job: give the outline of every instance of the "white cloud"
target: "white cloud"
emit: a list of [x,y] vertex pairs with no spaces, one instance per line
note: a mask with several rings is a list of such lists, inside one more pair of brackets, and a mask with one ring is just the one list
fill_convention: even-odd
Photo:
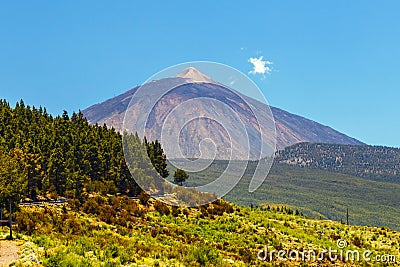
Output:
[[254,75],[259,74],[263,75],[264,78],[265,76],[265,74],[269,74],[272,70],[272,68],[271,66],[273,63],[269,61],[265,60],[263,60],[263,56],[258,57],[260,58],[249,58],[248,63],[249,61],[252,65],[253,63],[253,70],[249,71],[249,74],[253,74]]

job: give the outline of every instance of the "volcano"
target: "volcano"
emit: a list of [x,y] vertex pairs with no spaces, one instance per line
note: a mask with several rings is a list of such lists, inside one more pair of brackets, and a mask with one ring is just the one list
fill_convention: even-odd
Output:
[[[203,147],[219,145],[220,149],[217,154],[217,158],[222,159],[229,158],[231,145],[244,144],[246,140],[254,140],[262,134],[257,126],[251,113],[251,109],[260,110],[270,109],[275,122],[276,134],[276,149],[281,149],[302,142],[336,144],[363,145],[363,143],[329,127],[303,117],[296,115],[275,107],[269,107],[257,100],[242,94],[227,86],[216,82],[210,77],[196,69],[192,67],[183,70],[173,77],[150,81],[152,88],[163,88],[167,87],[172,89],[155,103],[149,103],[148,96],[144,94],[131,102],[133,96],[140,88],[135,87],[115,97],[94,105],[82,111],[90,123],[106,124],[108,127],[112,127],[121,132],[125,130],[123,126],[124,116],[128,106],[131,110],[132,121],[139,121],[143,119],[143,112],[149,111],[149,115],[146,119],[146,128],[151,130],[145,133],[149,139],[159,139],[161,129],[169,113],[180,104],[195,98],[205,98],[214,99],[235,110],[248,132],[246,137],[240,134],[231,137],[218,120],[205,120],[199,119],[191,121],[183,131],[172,129],[168,131],[178,136],[181,141],[186,143],[182,153],[186,157],[200,157],[204,155],[210,156],[213,152],[201,151],[199,145],[203,139],[212,141]],[[203,119],[212,113],[220,119],[233,119],[229,113],[209,102],[202,102],[195,106],[188,106],[177,115],[176,122],[180,121],[180,117],[189,117],[195,113]],[[257,119],[260,125],[267,125],[271,119],[266,114]],[[275,148],[274,140],[267,140],[273,135],[264,137],[265,143]],[[256,147],[261,144],[256,142],[250,142],[250,146]],[[246,155],[237,155],[240,160]],[[232,128],[236,126],[227,126]]]

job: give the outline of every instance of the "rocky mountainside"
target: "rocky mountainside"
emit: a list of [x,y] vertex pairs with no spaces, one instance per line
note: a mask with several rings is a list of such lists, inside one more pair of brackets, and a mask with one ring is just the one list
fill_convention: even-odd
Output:
[[[187,68],[174,77],[151,82],[152,86],[161,88],[173,84],[178,85],[153,106],[146,102],[148,98],[144,94],[141,100],[135,99],[136,103],[131,104],[130,108],[142,111],[148,109],[153,109],[145,127],[161,127],[162,122],[166,119],[166,114],[174,109],[178,105],[193,98],[205,97],[217,100],[233,108],[245,124],[246,129],[250,129],[249,133],[251,138],[260,134],[255,125],[251,113],[251,109],[261,110],[266,108],[264,104],[216,82],[206,75],[193,68]],[[278,108],[270,107],[275,121],[277,139],[275,148],[280,149],[302,142],[359,145],[363,143],[331,128],[300,116],[295,115]],[[91,123],[106,124],[113,127],[119,131],[123,131],[123,124],[124,116],[130,102],[138,87],[137,86],[129,91],[83,110],[84,115]],[[210,135],[210,128],[215,128],[213,135],[226,150],[224,155],[229,153],[227,135],[218,123],[198,121],[189,125],[185,136],[179,136],[197,147],[197,141]],[[209,116],[211,110],[217,109],[211,104],[202,103],[193,110],[189,108],[180,116],[188,116],[190,112]],[[186,155],[197,157],[198,152],[187,146]],[[260,124],[267,124],[270,119],[267,115],[259,119]],[[221,119],[228,115],[219,107],[215,114],[220,114]],[[142,114],[133,114],[134,118],[140,120]],[[242,136],[237,136],[233,141],[241,141]],[[272,141],[268,140],[269,145],[274,145]],[[253,146],[260,145],[256,141]],[[244,99],[246,103],[242,103]]]

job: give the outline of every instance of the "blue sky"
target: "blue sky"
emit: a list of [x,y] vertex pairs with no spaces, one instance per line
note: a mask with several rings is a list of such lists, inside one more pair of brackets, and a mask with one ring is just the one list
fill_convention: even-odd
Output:
[[246,74],[252,69],[249,58],[262,56],[273,63],[271,72],[264,80],[260,74],[248,74],[262,90],[270,104],[325,124],[367,143],[400,147],[399,133],[400,129],[400,15],[400,1],[256,1],[250,2],[236,1],[104,1],[3,1],[0,5],[0,96],[14,103],[22,97],[27,104],[46,107],[52,114],[60,114],[64,108],[70,112],[79,110],[117,95],[141,83],[158,71],[175,64],[197,60],[214,61],[230,65]]

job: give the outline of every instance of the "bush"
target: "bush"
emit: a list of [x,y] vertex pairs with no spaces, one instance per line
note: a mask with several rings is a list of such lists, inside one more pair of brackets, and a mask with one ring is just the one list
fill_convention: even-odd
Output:
[[187,218],[189,214],[189,210],[186,208],[185,207],[182,211],[183,215],[184,214]]
[[109,224],[113,223],[115,220],[116,215],[116,211],[109,205],[105,205],[100,207],[99,219]]
[[100,207],[97,201],[93,198],[91,198],[82,205],[82,211],[88,214],[91,214],[96,215],[100,213]]
[[114,244],[112,244],[107,248],[106,253],[106,255],[111,258],[115,258],[119,256],[121,253],[121,248]]
[[253,254],[251,252],[248,248],[239,248],[239,254],[244,262],[246,263],[250,263],[251,262],[253,258]]
[[203,244],[197,247],[196,247],[190,251],[189,252],[185,259],[188,264],[188,265],[192,265],[194,261],[202,266],[205,266],[211,264],[218,264],[220,261],[220,257],[219,252],[215,250],[206,245]]
[[154,203],[154,206],[155,210],[159,212],[162,215],[168,215],[170,214],[170,210],[168,206],[164,203],[158,200]]
[[181,212],[179,208],[175,206],[172,206],[172,214],[174,217],[178,217]]
[[82,226],[79,221],[79,220],[75,219],[77,218],[72,217],[74,218],[69,218],[65,220],[65,226],[70,234],[77,235],[81,234],[82,232]]
[[71,209],[72,210],[78,212],[80,211],[81,205],[80,201],[77,199],[68,199],[68,201],[67,201]]
[[141,204],[143,205],[147,205],[148,201],[150,198],[150,197],[146,192],[142,191],[139,195],[138,197],[140,201]]
[[358,247],[361,247],[362,246],[362,242],[360,238],[356,236],[353,241],[353,244]]
[[18,225],[17,230],[21,232],[28,234],[26,235],[30,235],[35,231],[36,225],[36,224],[31,215],[30,214],[24,211],[19,211],[15,213],[15,223]]

